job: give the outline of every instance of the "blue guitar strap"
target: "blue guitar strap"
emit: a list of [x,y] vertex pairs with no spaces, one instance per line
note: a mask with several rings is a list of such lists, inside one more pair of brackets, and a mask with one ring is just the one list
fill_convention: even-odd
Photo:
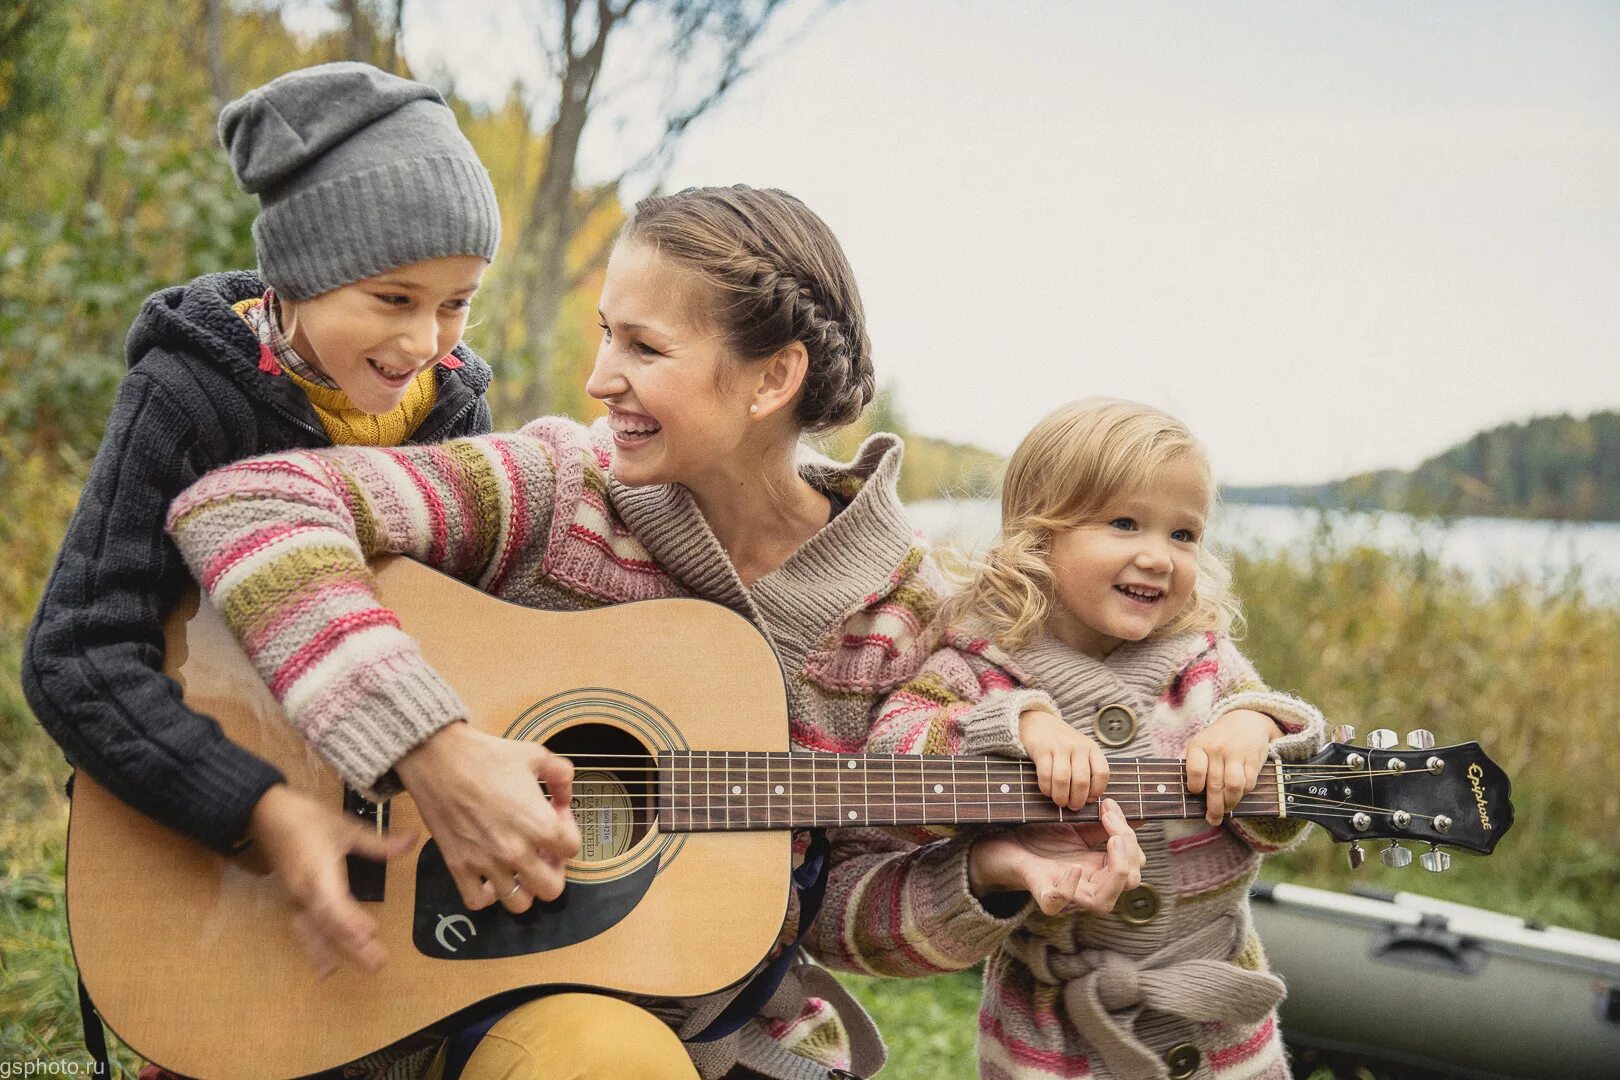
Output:
[[78,981],[78,993],[82,1024],[84,1045],[94,1064],[94,1076],[108,1079],[113,1075],[111,1071],[104,1028],[81,977]]
[[458,1080],[477,1045],[495,1024],[513,1009],[515,1005],[493,1012],[468,1026],[458,1029],[446,1042],[444,1069],[442,1075],[443,1080]]
[[756,1016],[779,988],[794,960],[798,946],[820,910],[827,885],[829,844],[824,830],[811,830],[811,841],[803,862],[793,873],[793,882],[800,899],[799,927],[793,941],[768,965],[759,971],[711,1023],[696,1035],[685,1037],[684,1041],[699,1043],[715,1041],[735,1032]]

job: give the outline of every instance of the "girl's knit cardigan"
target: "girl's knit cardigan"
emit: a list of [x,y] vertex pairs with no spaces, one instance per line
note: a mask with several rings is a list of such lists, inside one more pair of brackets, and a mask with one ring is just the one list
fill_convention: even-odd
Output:
[[[809,456],[799,466],[808,482],[847,501],[846,508],[775,571],[745,588],[686,488],[674,485],[626,488],[610,476],[611,435],[603,428],[547,417],[515,433],[389,450],[347,448],[255,458],[214,472],[183,493],[170,510],[170,530],[190,566],[297,727],[349,785],[378,797],[398,790],[392,764],[439,729],[467,715],[457,696],[375,599],[364,560],[377,554],[405,554],[517,604],[564,610],[661,597],[694,596],[721,603],[749,619],[771,641],[786,676],[792,746],[803,750],[854,751],[865,745],[870,707],[916,672],[927,652],[920,635],[937,605],[937,590],[895,491],[902,449],[894,436],[872,436],[848,466]],[[795,970],[758,1019],[727,1039],[687,1046],[704,1077],[720,1076],[738,1061],[770,1077],[817,1080],[832,1066],[872,1071],[882,1062],[881,1044],[865,1015],[820,972]],[[685,1036],[703,1031],[732,995],[724,993],[686,1001],[645,1002]],[[831,857],[835,882],[852,830],[835,834]],[[784,921],[784,942],[798,929],[797,896]]]
[[[1169,1076],[1163,1054],[1184,1043],[1197,1048],[1200,1061],[1192,1077],[1226,1079],[1288,1076],[1274,1021],[1283,984],[1269,973],[1249,918],[1247,891],[1261,856],[1297,842],[1305,823],[1236,818],[1217,828],[1201,820],[1143,824],[1136,831],[1147,858],[1142,877],[1161,905],[1149,921],[1138,926],[1116,914],[1045,916],[1031,903],[1002,919],[975,900],[966,888],[966,838],[939,841],[908,852],[870,850],[864,870],[859,857],[849,859],[842,880],[888,902],[831,895],[811,946],[832,965],[866,973],[910,976],[965,968],[987,956],[979,1035],[980,1075],[992,1078],[1140,1078]],[[1011,656],[974,632],[955,628],[912,681],[887,698],[873,724],[867,750],[876,753],[997,754],[1028,757],[1018,737],[1020,711],[1039,701],[1089,735],[1101,707],[1123,703],[1140,719],[1133,739],[1110,756],[1181,758],[1191,737],[1227,711],[1247,707],[1273,716],[1286,734],[1272,744],[1273,754],[1286,762],[1307,759],[1324,740],[1321,714],[1304,701],[1269,690],[1226,636],[1201,632],[1121,645],[1102,662],[1044,638]],[[872,915],[885,907],[894,913],[885,920]]]

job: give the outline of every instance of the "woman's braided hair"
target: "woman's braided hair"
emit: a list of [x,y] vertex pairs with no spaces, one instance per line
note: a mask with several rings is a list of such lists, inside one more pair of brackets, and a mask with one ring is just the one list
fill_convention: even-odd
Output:
[[826,224],[798,199],[779,190],[739,186],[690,188],[669,196],[651,196],[638,202],[622,236],[652,245],[660,254],[676,260],[719,291],[719,302],[710,317],[719,325],[733,354],[745,360],[765,359],[795,341],[802,343],[810,359],[796,413],[803,429],[814,432],[835,429],[855,421],[874,395],[875,380],[862,304],[852,271],[841,248]]

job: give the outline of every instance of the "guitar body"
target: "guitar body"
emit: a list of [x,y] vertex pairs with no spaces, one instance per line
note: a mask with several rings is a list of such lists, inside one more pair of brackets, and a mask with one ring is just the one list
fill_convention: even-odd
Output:
[[[650,601],[577,613],[538,612],[500,601],[405,559],[376,563],[380,597],[468,705],[473,723],[494,735],[543,741],[576,758],[576,806],[587,848],[570,865],[563,899],[515,918],[500,908],[465,913],[408,794],[393,798],[384,811],[390,831],[418,833],[416,850],[388,864],[375,898],[362,896],[391,958],[375,977],[344,967],[322,982],[290,927],[290,909],[274,880],[184,839],[122,803],[81,772],[76,781],[69,829],[67,899],[72,946],[83,980],[105,1021],[131,1048],[170,1069],[192,1077],[287,1077],[329,1068],[394,1042],[480,1000],[530,985],[575,986],[674,998],[721,990],[746,976],[775,942],[789,901],[790,833],[668,833],[658,830],[650,770],[662,750],[786,751],[787,711],[779,665],[768,644],[746,620],[717,605],[695,600]],[[276,765],[291,785],[337,808],[344,805],[344,786],[292,728],[212,606],[192,599],[169,619],[166,664],[193,708],[218,719],[230,737]]]

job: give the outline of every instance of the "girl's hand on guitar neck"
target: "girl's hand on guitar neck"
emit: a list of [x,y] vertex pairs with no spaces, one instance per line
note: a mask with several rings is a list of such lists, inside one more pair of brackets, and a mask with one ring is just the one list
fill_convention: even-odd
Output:
[[[968,871],[970,890],[981,899],[995,892],[1029,892],[1044,914],[1056,915],[1077,909],[1099,914],[1111,911],[1122,893],[1139,885],[1145,857],[1134,832],[1115,800],[1103,799],[1098,824],[1058,823],[1024,825],[1014,829],[977,838],[969,850]],[[1093,848],[1106,840],[1102,851]]]
[[1088,800],[1102,797],[1110,777],[1109,764],[1100,746],[1045,706],[1035,706],[1021,711],[1018,735],[1036,768],[1038,788],[1059,806],[1072,810],[1080,810]]
[[535,898],[550,900],[560,895],[564,882],[564,863],[581,849],[580,833],[570,810],[573,764],[538,744],[491,736],[464,723],[452,723],[396,762],[396,771],[440,849],[468,910],[480,910],[500,901],[513,914],[528,910]]
[[1271,716],[1250,709],[1236,709],[1226,712],[1192,738],[1186,749],[1187,790],[1193,794],[1205,793],[1207,808],[1206,819],[1210,825],[1220,825],[1225,814],[1235,808],[1243,797],[1254,788],[1272,740],[1282,737],[1282,730]]
[[416,839],[412,834],[381,835],[332,807],[318,802],[280,782],[266,791],[252,811],[248,830],[250,861],[263,861],[284,888],[295,907],[293,926],[323,979],[334,972],[343,957],[368,974],[378,972],[388,957],[377,937],[377,923],[351,895],[345,859],[350,853],[382,861],[409,851]]

